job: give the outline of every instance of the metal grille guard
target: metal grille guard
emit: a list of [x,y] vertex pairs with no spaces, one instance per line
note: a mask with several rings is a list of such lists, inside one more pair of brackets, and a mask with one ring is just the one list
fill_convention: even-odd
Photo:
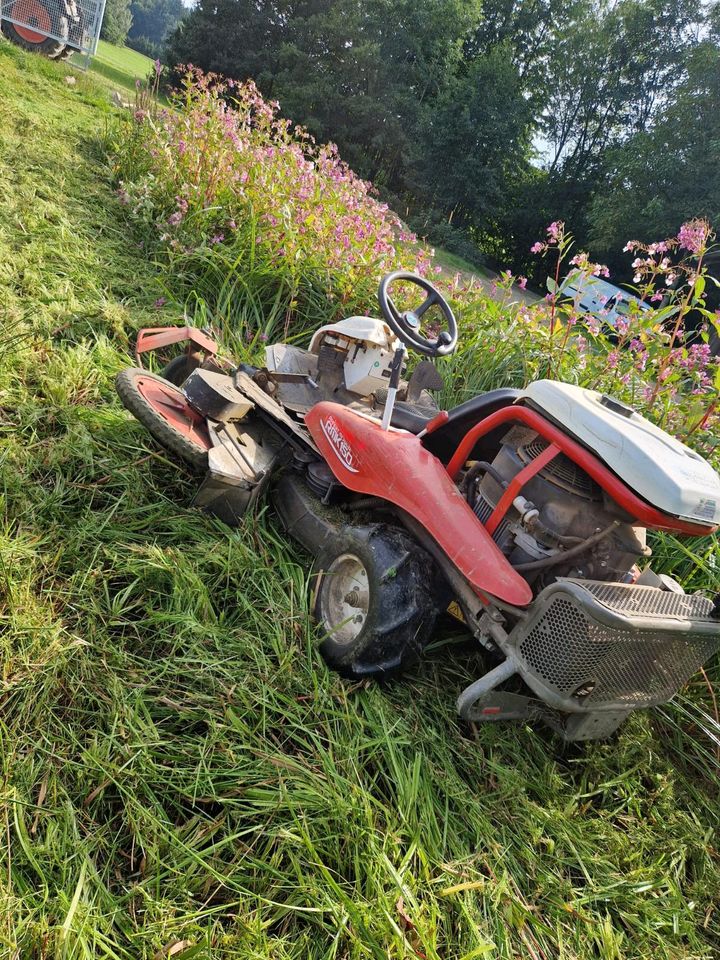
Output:
[[663,703],[670,699],[720,646],[720,622],[712,617],[713,602],[701,595],[678,594],[653,587],[595,581],[561,579],[543,590],[529,609],[529,616],[516,625],[501,646],[528,686],[550,706],[568,713],[627,710]]

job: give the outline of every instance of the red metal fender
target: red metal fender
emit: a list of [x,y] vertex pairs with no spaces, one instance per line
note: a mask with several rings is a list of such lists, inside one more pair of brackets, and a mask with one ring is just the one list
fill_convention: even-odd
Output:
[[343,485],[356,492],[385,499],[406,511],[421,523],[461,573],[476,590],[517,606],[524,606],[532,602],[532,591],[527,582],[515,572],[452,481],[442,463],[424,448],[417,437],[404,431],[382,430],[379,424],[343,406],[328,402],[319,402],[306,414],[305,422],[313,438],[335,476]]

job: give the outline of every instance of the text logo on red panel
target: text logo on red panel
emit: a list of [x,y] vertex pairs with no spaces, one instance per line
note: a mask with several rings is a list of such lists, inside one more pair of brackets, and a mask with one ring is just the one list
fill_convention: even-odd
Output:
[[355,465],[352,449],[349,442],[346,438],[337,422],[333,416],[329,416],[325,419],[320,418],[320,425],[324,435],[331,445],[333,451],[344,467],[352,473],[357,473],[358,469]]

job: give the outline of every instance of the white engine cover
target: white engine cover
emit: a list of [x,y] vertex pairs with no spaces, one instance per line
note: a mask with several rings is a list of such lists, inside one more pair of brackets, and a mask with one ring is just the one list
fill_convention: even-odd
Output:
[[648,421],[635,411],[615,410],[603,403],[603,395],[598,392],[551,380],[540,380],[529,385],[523,395],[599,456],[630,488],[658,509],[670,515],[710,525],[720,523],[720,478],[708,462],[698,454]]
[[365,398],[380,388],[388,386],[391,364],[395,350],[400,346],[400,342],[382,320],[367,317],[355,316],[320,328],[314,333],[310,343],[310,351],[315,354],[319,353],[320,347],[326,338],[348,350],[343,368],[346,389]]

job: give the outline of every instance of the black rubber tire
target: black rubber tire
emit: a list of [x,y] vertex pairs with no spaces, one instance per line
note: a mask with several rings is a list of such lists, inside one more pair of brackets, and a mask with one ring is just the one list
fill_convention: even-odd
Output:
[[316,561],[313,612],[315,620],[327,631],[322,615],[323,591],[328,589],[328,576],[326,572],[337,558],[349,553],[358,558],[367,570],[369,600],[366,620],[357,637],[346,643],[339,643],[327,632],[320,648],[325,661],[343,676],[352,679],[389,676],[395,674],[418,659],[431,636],[439,610],[437,582],[439,577],[433,561],[403,529],[382,524],[373,524],[365,527],[344,527],[336,538],[322,550]]
[[127,368],[118,373],[115,383],[117,392],[123,405],[142,423],[158,443],[171,453],[177,456],[199,472],[206,471],[208,463],[207,452],[189,440],[160,414],[141,394],[137,385],[138,378],[153,379],[164,385],[172,387],[174,391],[181,393],[175,385],[161,377],[139,368]]
[[52,23],[51,28],[53,33],[62,40],[47,36],[38,43],[34,43],[21,36],[16,29],[16,25],[6,20],[2,20],[2,31],[6,38],[18,46],[28,51],[38,53],[50,58],[56,57],[65,49],[69,34],[69,26],[67,17],[60,15],[49,9]]
[[187,355],[183,353],[171,360],[161,371],[161,376],[166,380],[173,384],[180,386],[197,366]]

